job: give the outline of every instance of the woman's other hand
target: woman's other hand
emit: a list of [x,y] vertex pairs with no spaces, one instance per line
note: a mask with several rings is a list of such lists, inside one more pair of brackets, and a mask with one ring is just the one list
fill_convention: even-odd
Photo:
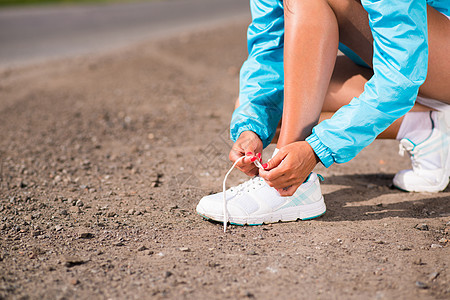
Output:
[[262,141],[257,134],[251,131],[243,131],[237,140],[234,144],[229,154],[229,158],[233,163],[242,156],[246,157],[236,165],[237,168],[249,176],[254,176],[258,174],[258,168],[252,162],[257,159],[261,162],[261,155],[263,147]]
[[318,158],[309,144],[303,140],[299,142],[295,142],[281,148],[277,154],[267,163],[263,165],[264,169],[259,170],[259,175],[272,187],[278,190],[281,196],[292,196],[300,185],[302,184],[320,160]]

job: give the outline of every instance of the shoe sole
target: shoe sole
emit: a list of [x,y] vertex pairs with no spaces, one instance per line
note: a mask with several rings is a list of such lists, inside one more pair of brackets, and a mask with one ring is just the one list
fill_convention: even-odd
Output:
[[[312,204],[304,205],[282,209],[268,214],[256,216],[229,217],[228,221],[230,224],[243,226],[247,225],[252,226],[281,222],[291,222],[299,220],[308,220],[320,217],[326,212],[326,207],[323,196],[322,196],[320,200]],[[223,215],[217,215],[207,214],[198,210],[197,212],[199,215],[208,220],[211,220],[219,222],[223,222]]]

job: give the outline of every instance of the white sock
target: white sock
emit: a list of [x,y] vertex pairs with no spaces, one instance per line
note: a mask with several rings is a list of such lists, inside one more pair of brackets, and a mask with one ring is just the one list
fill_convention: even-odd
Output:
[[431,133],[433,128],[432,121],[432,112],[409,112],[405,115],[399,130],[396,139],[400,140],[404,138],[408,139],[417,145],[424,141],[429,137]]

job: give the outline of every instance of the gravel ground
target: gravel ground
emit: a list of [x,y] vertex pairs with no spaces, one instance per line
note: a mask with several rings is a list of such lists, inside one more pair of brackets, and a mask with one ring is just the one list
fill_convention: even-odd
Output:
[[[362,299],[448,299],[450,295],[449,257],[450,221],[450,188],[441,194],[406,193],[390,188],[393,173],[409,166],[408,159],[398,157],[396,141],[377,141],[349,163],[316,170],[325,177],[322,187],[328,210],[324,216],[314,220],[252,227],[231,226],[225,235],[220,224],[205,221],[195,213],[195,206],[203,195],[220,191],[222,178],[228,167],[228,125],[237,93],[239,68],[246,56],[245,23],[237,23],[229,26],[151,41],[119,51],[0,70],[0,299],[134,299],[251,298],[264,299],[285,298]],[[236,171],[230,177],[230,185],[242,182],[246,178]]]

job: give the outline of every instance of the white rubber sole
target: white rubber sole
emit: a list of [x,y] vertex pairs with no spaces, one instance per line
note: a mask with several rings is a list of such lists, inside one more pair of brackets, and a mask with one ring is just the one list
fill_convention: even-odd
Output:
[[[281,222],[288,222],[300,220],[307,220],[316,218],[322,215],[326,212],[326,207],[323,196],[322,196],[320,200],[312,204],[304,205],[277,210],[277,211],[261,215],[253,216],[229,216],[228,220],[230,224],[239,225],[260,225]],[[214,221],[223,222],[223,214],[217,215],[209,214],[201,209],[203,208],[197,208],[197,213],[203,217]]]

